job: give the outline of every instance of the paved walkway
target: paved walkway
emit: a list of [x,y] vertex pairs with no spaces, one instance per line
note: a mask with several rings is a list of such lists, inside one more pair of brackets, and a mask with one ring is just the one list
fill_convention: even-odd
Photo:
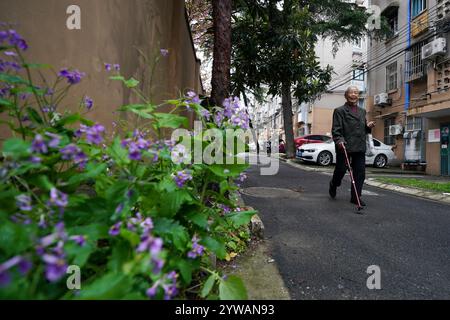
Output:
[[[338,189],[337,200],[331,200],[327,194],[328,174],[302,170],[286,163],[281,163],[279,173],[274,176],[260,176],[258,166],[252,166],[249,171],[249,178],[244,186],[243,195],[244,201],[258,210],[265,226],[266,244],[271,258],[289,291],[290,297],[296,299],[450,299],[450,270],[448,266],[450,259],[450,205],[428,200],[365,185],[363,197],[368,206],[363,216],[355,214],[354,205],[349,203],[350,185],[348,180]],[[377,265],[381,271],[381,290],[371,290],[367,288],[368,266]],[[258,273],[258,268],[253,265],[253,272]]]

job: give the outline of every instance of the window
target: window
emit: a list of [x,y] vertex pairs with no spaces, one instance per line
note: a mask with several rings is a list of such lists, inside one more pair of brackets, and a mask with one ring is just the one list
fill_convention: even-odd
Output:
[[376,139],[373,139],[374,147],[380,147],[381,146],[381,142]]
[[406,51],[407,68],[406,75],[408,83],[409,82],[423,77],[427,75],[426,74],[425,69],[426,65],[422,59],[421,54],[422,48],[426,42],[423,41],[414,45]]
[[389,6],[382,14],[384,18],[385,18],[390,30],[390,32],[388,36],[388,39],[392,38],[398,34],[398,10],[399,10],[398,6]]
[[390,134],[390,130],[389,129],[391,125],[395,125],[395,118],[393,117],[384,120],[384,143],[388,145],[394,145],[395,143],[395,136],[391,136]]
[[365,73],[364,69],[359,68],[354,70],[353,71],[353,80],[355,80],[364,81]]
[[421,130],[422,128],[422,118],[418,117],[408,116],[406,122],[406,131],[410,131]]
[[411,12],[412,18],[416,17],[426,9],[426,0],[412,0],[411,7]]
[[386,88],[387,92],[397,89],[397,62],[396,62],[389,64],[386,68]]
[[358,40],[354,40],[353,43],[353,48],[355,52],[355,50],[357,51],[361,51],[362,49],[362,40],[360,39],[356,39]]

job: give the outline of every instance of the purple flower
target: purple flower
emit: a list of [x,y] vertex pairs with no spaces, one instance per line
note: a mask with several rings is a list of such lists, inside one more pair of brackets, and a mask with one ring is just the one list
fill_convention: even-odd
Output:
[[55,282],[62,278],[66,273],[67,268],[67,264],[64,258],[64,253],[59,252],[59,254],[53,255],[49,254],[45,254],[41,257],[46,264],[45,274],[47,279],[51,282]]
[[33,265],[31,261],[28,260],[23,258],[19,263],[18,266],[19,271],[22,275],[26,275],[31,269]]
[[68,204],[68,195],[60,191],[55,188],[51,188],[50,193],[50,199],[49,203],[57,206],[58,207],[63,208],[67,206]]
[[162,248],[163,242],[161,238],[155,238],[149,235],[145,235],[141,237],[141,241],[136,250],[139,252],[149,251],[152,256],[156,256],[161,252]]
[[32,200],[30,196],[23,194],[22,195],[16,196],[16,204],[19,209],[23,211],[30,211],[34,208],[31,206],[31,202]]
[[114,64],[114,68],[116,71],[120,71],[120,65],[118,64]]
[[194,236],[192,239],[192,250],[188,252],[187,256],[192,259],[194,259],[198,257],[203,255],[204,248],[203,246],[198,244],[199,239],[198,239],[196,235],[194,235]]
[[48,152],[48,149],[43,137],[39,134],[37,134],[32,142],[31,149],[32,152],[41,153],[45,154],[46,153]]
[[72,236],[68,239],[72,240],[80,246],[84,246],[84,245],[86,241],[86,237],[83,235],[76,235]]
[[27,225],[31,224],[32,220],[26,215],[18,213],[15,214],[11,216],[11,220],[16,223],[21,223],[19,224]]
[[84,104],[87,109],[90,110],[93,106],[93,101],[90,97],[86,96],[85,96],[84,100]]
[[192,180],[192,175],[184,170],[176,172],[176,175],[173,175],[173,178],[178,187],[183,187],[185,183],[189,180]]
[[65,68],[60,71],[58,75],[67,79],[68,83],[73,85],[79,83],[81,80],[85,75],[86,74],[77,70],[69,71],[69,70]]
[[76,153],[80,152],[80,150],[77,146],[73,144],[70,144],[60,149],[60,154],[61,152],[62,156],[61,158],[64,160],[72,160],[74,157]]
[[92,143],[98,145],[102,143],[103,139],[103,138],[101,135],[101,133],[105,131],[105,127],[99,124],[96,124],[91,127],[89,127],[86,131],[86,140],[90,143]]
[[167,49],[160,49],[160,52],[163,57],[167,57],[169,53],[169,50]]
[[11,51],[4,51],[4,54],[8,56],[17,56],[17,54],[15,52]]
[[61,139],[60,136],[52,133],[47,132],[44,134],[51,138],[50,142],[48,142],[48,146],[52,148],[57,148],[59,144]]
[[238,179],[240,182],[243,182],[247,179],[247,175],[245,173],[241,173]]
[[44,106],[42,109],[43,112],[45,113],[54,112],[56,108],[54,107],[56,106]]
[[11,277],[9,273],[5,271],[6,272],[0,272],[0,288],[2,287],[6,287],[11,281]]
[[115,215],[116,214],[120,213],[123,209],[124,207],[124,205],[125,204],[121,203],[116,207],[115,211]]
[[209,120],[211,116],[211,114],[208,110],[204,109],[202,110],[200,111],[202,112],[200,112],[203,117],[207,120]]
[[115,236],[119,235],[121,226],[122,226],[122,222],[119,222],[115,224],[110,228],[109,233],[109,235],[114,236]]
[[147,289],[146,293],[149,298],[151,298],[155,297],[157,292],[158,286],[158,282],[156,282],[153,286],[148,289]]
[[[28,47],[28,46],[23,38],[14,30],[9,30],[9,41],[10,45],[15,46],[16,46],[22,50],[26,50]],[[5,38],[2,40],[3,41]]]
[[160,273],[164,265],[164,260],[156,258],[154,258],[150,261],[153,263],[153,268],[152,272],[155,274],[156,274]]
[[134,160],[136,161],[141,159],[141,152],[137,146],[134,142],[131,142],[129,145],[129,158],[130,160]]
[[195,92],[191,91],[188,91],[187,96],[188,97],[191,99],[187,100],[188,103],[194,103],[199,104],[200,102],[200,100],[198,96]]
[[215,124],[219,127],[221,126],[224,119],[224,114],[222,110],[218,111],[214,116],[214,120]]
[[112,70],[112,65],[109,63],[104,63],[105,70],[109,72],[110,71]]

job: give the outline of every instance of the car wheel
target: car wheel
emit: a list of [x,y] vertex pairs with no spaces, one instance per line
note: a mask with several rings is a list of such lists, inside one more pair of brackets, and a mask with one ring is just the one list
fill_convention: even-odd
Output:
[[377,168],[382,168],[386,166],[387,164],[387,157],[385,155],[381,154],[380,154],[378,155],[377,155],[374,161],[374,166]]
[[319,153],[317,160],[318,164],[322,165],[323,166],[327,166],[331,164],[332,162],[332,154],[328,151],[321,151],[323,152]]

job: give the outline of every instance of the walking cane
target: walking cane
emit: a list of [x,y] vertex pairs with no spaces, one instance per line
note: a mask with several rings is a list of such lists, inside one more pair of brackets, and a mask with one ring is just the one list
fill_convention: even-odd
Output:
[[361,204],[360,198],[357,190],[354,178],[353,173],[349,160],[348,156],[344,143],[341,142],[342,148],[344,152],[346,163],[347,168],[350,174],[351,182],[356,196],[357,202],[357,208],[356,208],[358,212],[362,210],[363,208],[363,206]]

